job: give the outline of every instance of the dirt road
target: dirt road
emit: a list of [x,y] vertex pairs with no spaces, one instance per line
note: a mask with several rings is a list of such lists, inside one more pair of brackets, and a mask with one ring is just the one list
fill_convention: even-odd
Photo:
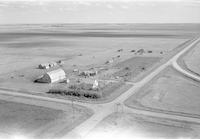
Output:
[[200,82],[200,77],[197,75],[191,73],[181,67],[177,62],[178,61],[174,61],[173,64],[172,64],[174,68],[185,76]]

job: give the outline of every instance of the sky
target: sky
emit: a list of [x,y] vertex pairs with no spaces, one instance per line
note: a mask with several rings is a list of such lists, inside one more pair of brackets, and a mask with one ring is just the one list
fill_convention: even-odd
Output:
[[49,23],[200,23],[200,0],[0,0],[0,24],[26,24]]

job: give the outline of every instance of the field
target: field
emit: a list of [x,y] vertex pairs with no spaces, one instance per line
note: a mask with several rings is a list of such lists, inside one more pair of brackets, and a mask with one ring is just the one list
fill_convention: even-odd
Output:
[[[0,62],[1,74],[29,67],[37,66],[38,64],[61,59],[66,61],[66,66],[70,67],[70,66],[74,65],[89,65],[94,64],[103,63],[113,57],[118,55],[117,50],[123,47],[124,51],[121,55],[122,60],[128,57],[132,57],[134,55],[129,51],[140,49],[151,50],[154,52],[149,56],[159,56],[159,51],[169,52],[182,43],[188,39],[184,38],[179,38],[165,37],[167,38],[156,36],[159,38],[149,35],[150,36],[129,37],[125,36],[127,32],[123,32],[121,37],[113,35],[113,37],[106,37],[98,36],[101,33],[97,33],[96,32],[97,36],[93,35],[87,32],[89,30],[72,30],[70,33],[61,31],[57,27],[58,31],[52,32],[52,28],[47,28],[45,31],[37,29],[32,29],[30,26],[20,31],[16,31],[15,29],[9,29],[4,32],[2,30],[0,33]],[[83,56],[79,56],[80,53]],[[89,31],[93,33],[90,29]],[[46,33],[49,31],[51,33]],[[79,31],[82,33],[77,33]],[[72,34],[75,33],[75,35]]]
[[[26,102],[29,104],[23,104],[18,102],[13,102],[2,100],[0,100],[0,138],[5,135],[7,135],[12,138],[12,137],[17,136],[15,137],[22,135],[26,137],[34,137],[38,138],[53,137],[60,136],[62,135],[58,132],[64,132],[66,133],[78,124],[79,124],[84,120],[88,118],[91,114],[91,112],[87,110],[80,107],[74,106],[74,110],[68,105],[63,106],[59,105],[53,107],[51,103],[46,103],[47,107],[39,106],[34,106],[36,102],[30,100]],[[72,119],[72,111],[74,111],[75,116],[74,117],[74,122]],[[1,98],[6,98],[11,99],[11,97],[6,97],[1,95]],[[39,100],[37,105],[43,104]],[[16,100],[17,101],[17,98],[15,98]],[[33,103],[33,105],[30,104]]]
[[194,49],[193,49],[183,57],[184,63],[187,69],[196,74],[200,75],[200,43],[198,43],[195,47]]
[[[104,30],[97,32],[92,28],[78,27],[74,29],[74,26],[58,27],[51,26],[44,29],[38,26],[25,26],[14,27],[16,26],[1,27],[3,28],[0,33],[0,67],[1,71],[0,76],[0,88],[7,88],[23,92],[42,93],[46,92],[57,84],[36,84],[32,82],[49,70],[41,70],[37,69],[39,64],[59,60],[63,60],[65,64],[61,67],[65,70],[69,78],[74,68],[83,70],[96,67],[107,67],[109,74],[103,74],[108,80],[110,76],[124,76],[124,69],[126,66],[130,66],[130,71],[134,78],[141,73],[141,68],[146,64],[145,71],[151,66],[157,62],[168,53],[172,51],[181,44],[188,40],[188,38],[179,36],[173,37],[169,35],[167,36],[157,35],[153,33],[147,35],[138,33],[134,34],[125,29],[118,32],[118,33],[113,30],[109,33]],[[146,52],[141,55],[131,52],[132,50],[136,51],[143,48]],[[120,58],[114,60],[114,63],[106,65],[105,62],[116,57],[120,55]],[[118,72],[113,73],[112,69],[114,69],[119,67]],[[123,48],[122,52],[116,51]],[[106,79],[101,76],[98,79]],[[153,51],[150,53],[147,51]],[[123,64],[123,67],[119,68]],[[123,79],[127,80],[126,77]]]
[[126,101],[126,105],[130,106],[131,107],[135,107],[152,110],[169,112],[170,113],[176,113],[182,115],[198,116],[199,118],[200,114],[200,110],[198,106],[200,105],[199,101],[200,99],[200,93],[199,95],[200,86],[198,83],[183,76],[178,73],[173,69],[169,66],[164,72],[159,75],[154,79],[148,85],[141,89],[141,90]]
[[113,113],[100,122],[89,134],[86,138],[86,139],[101,138],[107,139],[108,138],[112,138],[119,139],[123,138],[130,139],[134,137],[136,139],[159,139],[157,138],[167,139],[190,138],[190,139],[198,137],[197,136],[197,132],[192,129],[190,124],[186,124],[182,122],[178,121],[174,121],[170,120],[151,117],[147,117],[142,115],[138,115],[129,113]]

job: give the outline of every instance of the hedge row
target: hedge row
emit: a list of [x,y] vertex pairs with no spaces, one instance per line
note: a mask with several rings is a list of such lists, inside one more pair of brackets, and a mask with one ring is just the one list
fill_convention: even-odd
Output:
[[93,99],[97,99],[102,97],[102,93],[98,91],[99,92],[95,91],[88,91],[78,90],[80,89],[76,90],[70,89],[65,90],[57,89],[50,89],[47,93],[51,94],[55,94],[66,95],[78,97],[83,97]]

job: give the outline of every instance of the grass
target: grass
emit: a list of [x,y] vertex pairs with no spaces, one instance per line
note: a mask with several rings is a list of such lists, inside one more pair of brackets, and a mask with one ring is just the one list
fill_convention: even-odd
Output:
[[[30,137],[29,136],[37,138],[43,138],[61,136],[65,134],[79,124],[85,120],[90,116],[91,116],[91,111],[88,111],[88,109],[74,105],[74,110],[72,110],[72,106],[68,105],[57,104],[57,106],[51,102],[47,102],[33,101],[31,100],[27,101],[27,104],[18,103],[18,99],[19,98],[15,98],[16,102],[10,102],[2,100],[0,100],[0,132],[4,132],[9,134],[10,135],[19,134]],[[72,112],[75,115],[73,119],[75,120],[72,120]],[[26,100],[22,99],[19,99],[20,103],[22,100],[26,102]],[[35,103],[37,103],[38,106],[35,106]],[[45,107],[44,107],[40,105],[44,105]],[[46,106],[47,104],[48,106],[47,108]]]
[[128,113],[113,113],[104,119],[91,131],[87,137],[87,139],[97,138],[116,138],[114,139],[124,138],[128,139],[135,138],[139,138],[137,139],[144,138],[152,139],[155,138],[163,138],[167,139],[178,138],[192,138],[196,137],[197,133],[191,128],[189,124],[187,126],[186,124],[181,122],[182,121],[172,121],[172,120],[149,117],[143,115],[139,115]]
[[194,48],[186,54],[183,58],[184,62],[186,66],[186,68],[187,68],[198,75],[200,75],[200,43],[199,43],[194,47],[196,48]]
[[[41,63],[45,63],[51,61],[55,61],[61,59],[68,60],[72,58],[76,58],[77,55],[81,53],[83,55],[81,59],[87,55],[92,55],[90,54],[98,55],[98,53],[102,51],[101,58],[105,57],[105,53],[109,48],[115,54],[116,50],[121,48],[122,45],[124,49],[137,49],[144,48],[152,49],[156,51],[160,51],[161,50],[166,51],[170,51],[185,40],[180,38],[156,38],[155,34],[154,37],[142,35],[133,35],[130,39],[130,35],[126,36],[126,31],[124,35],[117,35],[111,34],[112,37],[100,37],[104,34],[96,33],[97,37],[82,37],[80,38],[78,34],[74,36],[69,37],[62,33],[62,31],[58,28],[54,28],[59,30],[57,32],[47,33],[39,28],[38,30],[38,34],[31,33],[26,29],[24,33],[20,33],[20,28],[17,33],[12,32],[8,33],[0,33],[0,59],[0,63],[1,73],[5,73],[10,72],[17,69],[19,70],[23,68],[29,67],[33,65],[37,65]],[[80,36],[87,36],[87,32],[85,33],[80,33]],[[77,64],[76,61],[73,60],[73,64]],[[110,52],[108,55],[112,55]],[[87,61],[85,64],[91,61]],[[68,67],[69,63],[66,64]],[[121,38],[120,36],[125,36]],[[98,34],[100,34],[99,38]],[[9,30],[9,28],[6,29]]]
[[161,58],[155,57],[134,57],[119,63],[114,66],[120,69],[120,70],[114,73],[114,77],[115,76],[123,77],[125,81],[126,80],[131,80],[133,79],[140,74],[146,71],[156,63],[160,61]]
[[130,107],[132,107],[142,109],[146,109],[154,111],[161,111],[167,113],[174,113],[180,115],[185,115],[195,117],[200,117],[200,107],[199,109],[200,102],[199,104],[200,96],[199,92],[200,88],[200,85],[194,81],[187,78],[178,73],[173,69],[169,66],[167,69],[158,75],[153,80],[132,96],[124,103]]
[[18,132],[22,131],[24,133],[29,133],[35,130],[44,126],[58,118],[65,113],[62,112],[64,111],[59,110],[55,110],[53,109],[35,106],[27,105],[18,103],[3,101],[5,100],[0,100],[0,130],[6,132],[15,133],[13,132]]

